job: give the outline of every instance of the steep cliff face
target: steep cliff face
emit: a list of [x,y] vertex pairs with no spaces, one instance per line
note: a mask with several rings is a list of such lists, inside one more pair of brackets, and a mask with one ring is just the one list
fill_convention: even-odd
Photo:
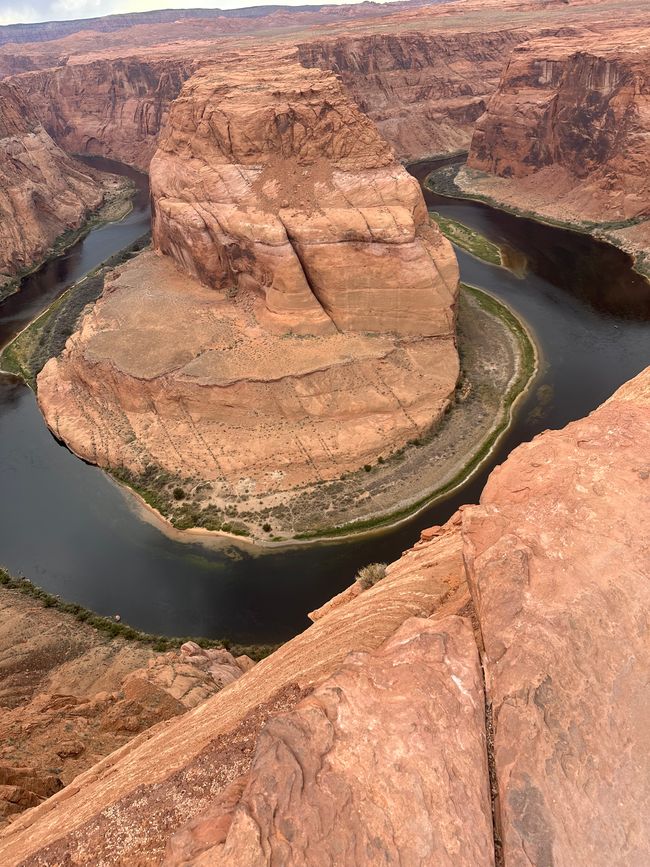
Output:
[[72,153],[97,154],[146,170],[156,147],[157,138],[167,116],[170,104],[180,91],[183,83],[197,67],[192,59],[169,58],[149,60],[130,57],[116,60],[98,60],[24,74],[14,80],[25,94],[34,112],[53,139],[65,150]]
[[34,865],[104,863],[166,864],[319,865],[325,861],[353,866],[377,863],[378,852],[405,863],[435,860],[450,867],[537,864],[640,865],[650,858],[650,838],[645,817],[650,797],[647,740],[647,670],[650,663],[648,545],[650,421],[650,367],[587,418],[521,446],[491,476],[479,506],[465,507],[445,526],[430,529],[369,591],[350,593],[319,613],[313,626],[180,720],[167,721],[104,761],[42,805],[17,819],[0,840],[2,861]]
[[284,62],[282,72],[259,66],[255,71],[206,69],[193,76],[176,102],[151,169],[154,244],[162,256],[147,253],[121,270],[59,358],[47,363],[38,380],[39,401],[51,427],[79,454],[95,463],[141,473],[147,465],[160,466],[180,480],[191,478],[209,484],[208,499],[218,510],[269,495],[275,505],[309,487],[362,468],[428,430],[447,408],[459,373],[454,333],[458,270],[452,247],[430,224],[417,182],[400,167],[372,124],[346,96],[333,75]]
[[650,133],[650,30],[634,28],[603,35],[586,34],[576,39],[547,39],[530,41],[515,50],[486,114],[477,123],[467,167],[496,176],[504,181],[469,177],[467,183],[501,198],[561,219],[604,222],[647,217],[650,213],[650,163],[648,140]]
[[31,106],[16,86],[9,82],[0,82],[0,284],[45,255],[55,239],[65,231],[78,228],[84,221],[89,211],[101,204],[104,193],[102,185],[92,173],[66,155],[48,135],[32,112]]
[[299,44],[298,57],[303,66],[329,69],[337,73],[359,106],[376,124],[382,135],[393,147],[398,156],[406,160],[468,148],[476,120],[484,113],[488,99],[496,88],[507,58],[515,47],[532,34],[523,30],[501,30],[492,32],[440,33],[413,32],[340,37]]

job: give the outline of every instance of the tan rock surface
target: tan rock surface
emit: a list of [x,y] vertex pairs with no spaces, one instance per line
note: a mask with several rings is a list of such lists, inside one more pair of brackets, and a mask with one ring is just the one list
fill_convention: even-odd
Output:
[[484,643],[487,690],[494,717],[494,755],[498,786],[505,865],[575,865],[637,867],[650,861],[650,749],[650,697],[647,674],[650,664],[650,523],[650,367],[588,417],[556,432],[548,432],[514,451],[503,466],[492,474],[478,506],[463,509],[464,556]]
[[[462,186],[523,209],[530,209],[552,218],[577,222],[644,220],[626,246],[650,251],[650,162],[648,142],[650,131],[650,29],[637,27],[598,34],[587,32],[577,37],[533,40],[515,48],[498,90],[476,128]],[[488,173],[475,175],[471,170]]]
[[55,240],[65,231],[80,228],[90,211],[102,204],[104,190],[97,177],[65,154],[49,136],[33,114],[31,105],[23,96],[21,90],[11,83],[0,82],[0,286],[4,277],[9,277],[32,265],[45,255]]
[[183,716],[150,730],[82,775],[51,800],[15,820],[0,840],[0,863],[18,863],[23,860],[32,865],[82,864],[86,863],[158,865],[170,833],[204,810],[234,781],[249,770],[257,733],[270,714],[292,707],[304,694],[304,690],[336,671],[350,651],[368,651],[378,647],[409,617],[427,617],[444,603],[448,614],[458,613],[468,598],[459,585],[462,570],[460,541],[456,527],[452,526],[433,544],[419,544],[389,568],[387,576],[378,585],[297,636],[234,683]]
[[223,71],[212,68],[198,72],[186,85],[171,109],[170,120],[151,166],[151,184],[154,206],[153,235],[155,248],[173,257],[180,267],[207,284],[230,292],[260,295],[271,325],[312,333],[354,330],[443,337],[452,335],[458,270],[450,246],[430,224],[417,182],[401,168],[371,122],[353,105],[333,75],[286,62],[257,68],[254,74],[237,66]]
[[377,652],[352,654],[338,671],[289,712],[272,718],[260,733],[253,763],[236,806],[223,803],[221,816],[213,811],[175,834],[168,843],[165,867],[191,863],[197,865],[335,865],[354,867],[378,863],[423,864],[476,867],[494,864],[491,811],[488,778],[482,675],[473,631],[466,619],[447,616],[441,620],[409,619]]

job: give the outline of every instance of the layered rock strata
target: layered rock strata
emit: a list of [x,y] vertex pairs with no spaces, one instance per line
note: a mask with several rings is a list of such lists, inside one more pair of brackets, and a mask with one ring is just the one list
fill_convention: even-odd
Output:
[[104,199],[104,187],[95,175],[66,155],[54,142],[33,114],[31,106],[20,90],[12,82],[0,82],[0,284],[44,256],[59,236],[82,225],[90,211],[98,207]]
[[506,59],[515,47],[531,35],[524,30],[504,29],[492,32],[438,33],[416,32],[346,36],[303,43],[298,46],[298,58],[304,66],[332,70],[338,75],[363,112],[375,122],[382,135],[393,147],[400,159],[411,160],[468,148],[476,121],[484,113],[489,98],[497,87]]
[[170,105],[179,93],[183,83],[197,67],[195,60],[178,57],[154,58],[150,60],[132,56],[123,58],[68,64],[62,67],[33,72],[18,76],[14,80],[29,101],[33,111],[51,136],[63,149],[71,153],[98,155],[119,161],[146,171],[155,149],[159,133],[167,117]]
[[[650,858],[650,837],[645,819],[650,798],[647,741],[650,589],[647,553],[650,547],[646,515],[650,506],[650,367],[587,418],[519,447],[491,477],[480,505],[464,508],[445,527],[431,528],[374,587],[325,610],[312,627],[179,721],[165,722],[15,822],[0,840],[0,855],[6,863],[159,863],[164,851],[165,866],[214,864],[323,863],[321,854],[341,865],[373,864],[381,852],[406,863],[419,863],[424,853],[445,864],[580,864],[637,866]],[[494,818],[490,824],[488,791]]]
[[488,195],[500,201],[564,221],[583,223],[622,223],[610,229],[623,229],[621,241],[629,234],[629,246],[650,249],[650,169],[648,141],[650,132],[650,29],[636,28],[603,34],[584,33],[581,38],[532,40],[515,49],[499,86],[473,136],[467,171],[459,180],[464,189]]
[[252,668],[253,662],[245,656],[236,657],[221,648],[204,650],[189,641],[179,650],[160,654],[139,643],[114,640],[86,625],[15,591],[0,590],[0,792],[0,826],[64,787],[80,773],[157,722],[178,715],[205,700]]
[[396,163],[391,151],[330,74],[286,65],[282,73],[259,68],[252,84],[250,72],[205,70],[195,74],[173,106],[169,124],[151,166],[154,242],[162,256],[147,253],[118,271],[59,359],[50,360],[38,378],[38,399],[50,426],[76,453],[98,464],[140,473],[153,464],[181,479],[211,484],[213,501],[283,492],[333,479],[403,445],[434,425],[449,404],[459,371],[454,334],[458,270],[452,247],[430,223],[417,182]]

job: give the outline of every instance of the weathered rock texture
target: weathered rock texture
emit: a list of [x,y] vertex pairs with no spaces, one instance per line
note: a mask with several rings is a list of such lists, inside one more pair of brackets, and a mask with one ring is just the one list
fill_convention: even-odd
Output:
[[152,463],[180,478],[211,483],[212,501],[221,507],[228,498],[278,494],[333,479],[405,444],[431,427],[447,408],[459,373],[454,333],[458,270],[451,246],[430,223],[418,185],[397,162],[375,129],[346,96],[331,74],[287,64],[282,71],[200,71],[188,82],[172,110],[170,122],[151,167],[155,244],[163,257],[149,253],[123,268],[69,342],[62,356],[48,363],[38,379],[39,402],[52,429],[81,456],[103,466],[124,467],[137,474]]
[[[649,803],[648,696],[650,577],[648,570],[650,489],[650,367],[587,418],[517,449],[490,479],[480,506],[463,508],[445,527],[432,528],[373,588],[325,610],[315,624],[218,694],[184,716],[161,724],[13,823],[0,840],[0,860],[31,865],[159,863],[166,846],[166,865],[305,863],[375,864],[380,855],[407,863],[492,864],[497,851],[506,865],[575,865],[637,867],[650,859]],[[493,841],[488,810],[488,768],[491,764],[496,835]],[[482,653],[486,695],[476,652]]]
[[[650,29],[637,28],[604,34],[587,33],[572,39],[535,39],[515,49],[496,93],[474,133],[468,164],[469,169],[488,173],[490,177],[466,175],[462,186],[487,194],[510,204],[562,220],[607,222],[646,219],[650,214]],[[646,249],[650,248],[650,223],[642,228]]]
[[55,141],[68,152],[105,156],[146,171],[156,147],[157,137],[168,113],[170,104],[180,91],[182,84],[197,67],[192,59],[168,58],[150,60],[128,57],[123,59],[94,61],[29,73],[16,77],[15,82],[26,95],[34,112]]
[[650,662],[650,524],[650,367],[587,418],[556,432],[548,432],[516,450],[491,476],[478,506],[463,510],[464,558],[484,645],[487,689],[494,716],[494,756],[499,792],[499,808],[506,865],[640,865],[650,860],[650,752],[648,748],[650,701],[647,673]]
[[158,655],[140,643],[112,640],[68,615],[42,607],[41,603],[14,591],[0,590],[0,824],[53,794],[86,769],[157,722],[185,712],[236,679],[254,664],[246,657],[235,658],[223,649],[204,650],[189,641],[180,650]]
[[[489,792],[482,677],[474,636],[468,621],[452,616],[440,620],[410,619],[376,653],[351,655],[339,671],[289,712],[271,719],[259,736],[254,761],[247,777],[233,784],[213,810],[171,839],[165,864],[262,865],[355,865],[378,863],[433,864],[474,867],[494,864],[491,809]],[[236,806],[232,805],[233,788],[244,786]]]
[[45,255],[55,240],[63,233],[80,227],[90,211],[101,204],[104,194],[103,186],[92,173],[66,155],[53,141],[33,114],[31,106],[16,86],[9,82],[0,82],[0,281],[30,266]]
[[337,73],[359,106],[376,124],[382,135],[394,148],[398,156],[407,160],[468,148],[476,120],[485,112],[489,97],[497,87],[506,60],[513,48],[531,35],[525,31],[503,29],[495,32],[435,33],[415,32],[346,36],[300,44],[298,48],[299,61],[306,66],[332,70]]
[[[10,864],[26,859],[33,865],[81,865],[89,863],[159,865],[171,832],[208,808],[231,784],[250,769],[258,733],[270,715],[292,708],[309,689],[335,672],[351,651],[370,651],[380,646],[404,621],[412,617],[425,618],[437,610],[441,615],[458,613],[468,601],[466,590],[459,587],[462,569],[460,538],[454,526],[443,531],[434,544],[419,545],[390,567],[382,582],[288,643],[220,693],[189,712],[176,722],[170,721],[137,737],[131,744],[86,772],[42,806],[16,819],[0,843],[0,862]],[[462,702],[468,732],[481,733],[469,703]],[[474,656],[469,656],[461,685],[473,683]],[[449,701],[462,699],[457,686],[452,684]],[[435,678],[436,662],[427,663],[427,674]],[[477,744],[468,737],[472,757],[478,754]],[[477,793],[471,805],[480,805],[482,796]],[[468,757],[461,760],[467,769]]]

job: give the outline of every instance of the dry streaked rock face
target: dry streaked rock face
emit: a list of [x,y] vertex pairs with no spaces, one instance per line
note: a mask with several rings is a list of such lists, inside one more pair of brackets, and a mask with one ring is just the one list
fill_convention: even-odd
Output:
[[269,325],[320,334],[351,330],[449,338],[453,334],[455,297],[458,272],[452,250],[430,224],[418,183],[401,168],[373,125],[346,96],[333,75],[284,63],[281,67],[255,70],[235,68],[228,71],[204,70],[194,75],[172,107],[169,123],[151,167],[155,246],[195,277],[216,288],[261,296]]
[[[468,168],[491,174],[487,178],[466,172],[463,187],[484,193],[510,204],[563,220],[604,222],[647,218],[650,214],[650,160],[648,142],[650,131],[650,29],[635,28],[603,34],[584,33],[580,38],[533,40],[515,49],[498,90],[475,131],[468,162]],[[647,221],[636,230],[643,237],[631,239],[629,245],[650,248],[650,227]]]
[[575,865],[636,867],[650,861],[650,749],[650,696],[647,674],[650,664],[650,522],[650,367],[587,418],[558,431],[546,433],[518,449],[491,476],[478,507],[463,509],[464,557],[484,643],[487,689],[494,716],[494,745],[505,861],[506,865]]
[[[377,863],[430,864],[476,867],[494,864],[491,809],[489,794],[482,678],[472,627],[462,618],[451,616],[438,620],[410,619],[374,654],[352,654],[338,671],[289,712],[271,719],[259,735],[254,762],[248,776],[231,787],[217,806],[170,839],[165,867],[191,863],[197,865],[312,865],[335,864],[341,867]],[[237,804],[232,806],[233,787],[244,785]]]
[[102,203],[104,192],[101,183],[88,171],[69,157],[57,146],[34,116],[30,103],[24,98],[20,89],[10,82],[0,82],[0,288],[4,278],[15,274],[44,256],[58,236],[81,225],[90,211]]
[[210,484],[210,503],[223,511],[229,503],[268,496],[281,503],[297,491],[370,464],[431,428],[448,406],[459,374],[454,332],[458,269],[452,247],[430,223],[418,184],[398,164],[370,121],[355,108],[331,74],[286,63],[282,71],[202,70],[190,80],[173,107],[169,123],[151,167],[155,243],[162,257],[147,253],[120,270],[58,359],[50,360],[38,378],[38,399],[50,426],[78,454],[95,463],[140,473],[149,465],[161,467],[177,479]]
[[382,135],[394,148],[399,157],[407,160],[468,148],[476,120],[485,112],[488,98],[497,87],[506,60],[513,48],[530,35],[525,30],[502,30],[492,32],[443,33],[420,33],[416,32],[346,36],[300,44],[298,48],[299,61],[306,66],[332,70],[337,73],[359,106],[376,124]]
[[68,65],[57,68],[29,73],[16,77],[15,82],[27,96],[34,112],[56,142],[68,152],[100,155],[146,170],[156,147],[157,137],[166,119],[170,104],[180,91],[182,84],[196,68],[195,61],[176,58],[155,59],[149,60],[133,57]]

